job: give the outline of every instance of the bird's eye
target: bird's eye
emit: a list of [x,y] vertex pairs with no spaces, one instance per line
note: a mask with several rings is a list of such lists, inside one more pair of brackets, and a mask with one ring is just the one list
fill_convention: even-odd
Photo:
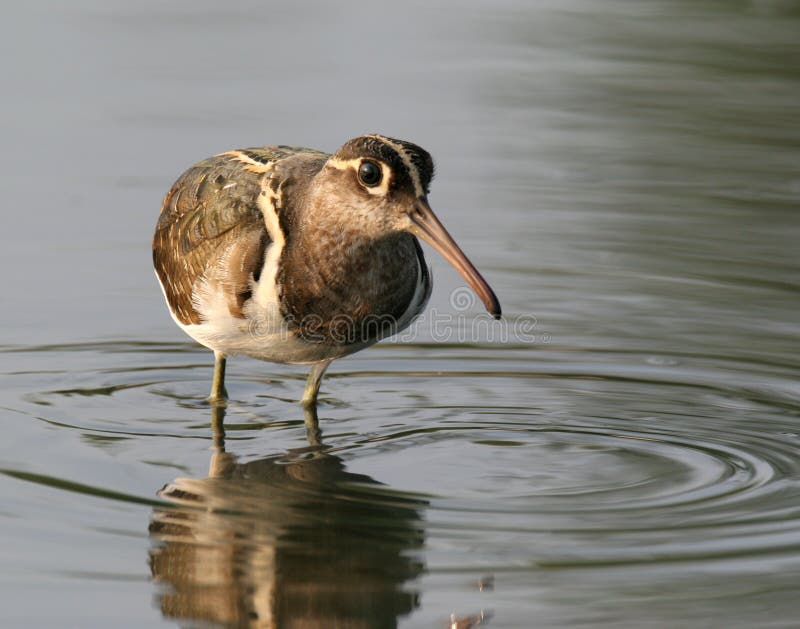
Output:
[[380,166],[374,161],[365,160],[359,165],[358,175],[359,181],[366,186],[371,187],[377,186],[381,182],[382,176],[382,172]]

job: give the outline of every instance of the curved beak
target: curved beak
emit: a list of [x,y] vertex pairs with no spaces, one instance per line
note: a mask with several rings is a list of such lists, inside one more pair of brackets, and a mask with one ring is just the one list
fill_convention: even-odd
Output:
[[417,198],[409,212],[412,224],[408,231],[428,243],[437,251],[460,273],[484,304],[487,311],[496,319],[501,318],[501,308],[498,300],[492,289],[456,243],[433,212],[425,198]]

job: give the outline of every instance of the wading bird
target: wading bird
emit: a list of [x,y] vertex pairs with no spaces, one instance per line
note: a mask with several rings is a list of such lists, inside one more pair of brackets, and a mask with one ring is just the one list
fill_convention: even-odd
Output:
[[315,406],[322,376],[332,360],[356,352],[406,328],[424,308],[431,292],[431,279],[417,237],[426,241],[457,269],[496,319],[502,311],[494,292],[451,237],[426,201],[434,166],[430,154],[415,144],[379,135],[364,135],[348,141],[333,155],[310,149],[286,146],[268,146],[229,151],[193,165],[175,183],[165,197],[153,240],[153,263],[173,319],[188,335],[215,352],[215,366],[210,401],[225,400],[225,357],[239,353],[272,362],[311,365],[302,403]]

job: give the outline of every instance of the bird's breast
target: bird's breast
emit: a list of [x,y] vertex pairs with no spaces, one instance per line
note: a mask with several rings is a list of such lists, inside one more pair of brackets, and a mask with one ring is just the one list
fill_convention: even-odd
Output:
[[282,313],[290,329],[307,341],[335,345],[361,344],[379,339],[396,332],[407,323],[409,306],[420,293],[420,283],[428,281],[419,246],[412,235],[397,233],[375,240],[368,240],[345,231],[335,233],[320,233],[301,241],[288,241],[279,264],[277,283]]

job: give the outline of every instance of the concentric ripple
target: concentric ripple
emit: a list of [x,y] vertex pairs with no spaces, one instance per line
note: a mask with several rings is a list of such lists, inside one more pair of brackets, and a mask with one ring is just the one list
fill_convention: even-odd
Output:
[[[304,371],[241,359],[231,361],[225,442],[212,451],[212,410],[203,400],[211,375],[210,357],[189,345],[118,343],[85,347],[67,346],[6,351],[16,368],[6,375],[6,415],[75,436],[93,450],[127,462],[158,483],[122,485],[93,472],[84,450],[80,465],[62,452],[51,467],[42,462],[33,475],[25,464],[2,471],[12,478],[152,507],[150,534],[156,546],[150,558],[155,577],[179,588],[173,579],[226,557],[219,574],[245,574],[240,580],[214,582],[253,615],[256,601],[235,598],[267,580],[274,589],[301,587],[285,574],[314,565],[323,531],[335,531],[323,551],[334,565],[357,561],[363,578],[340,584],[335,571],[322,575],[313,588],[360,591],[371,582],[391,607],[409,613],[420,605],[419,593],[454,596],[467,611],[481,609],[496,595],[461,596],[450,575],[494,575],[517,606],[547,570],[576,570],[630,570],[626,588],[636,585],[636,567],[698,566],[732,574],[753,559],[762,571],[772,564],[800,566],[800,443],[796,386],[788,367],[684,356],[654,357],[632,353],[536,351],[386,345],[334,366],[324,385],[319,412],[323,443],[309,446],[302,412],[294,402],[302,390]],[[163,595],[162,610],[169,617],[190,603]],[[363,540],[395,540],[373,547]]]

